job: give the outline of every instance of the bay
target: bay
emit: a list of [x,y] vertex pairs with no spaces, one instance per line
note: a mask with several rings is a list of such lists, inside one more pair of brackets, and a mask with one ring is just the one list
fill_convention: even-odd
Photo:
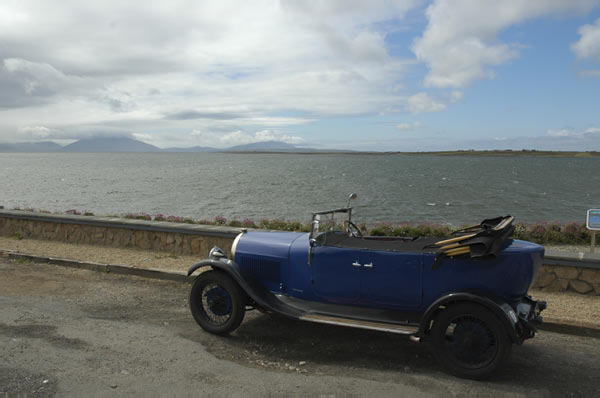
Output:
[[567,222],[574,221],[584,222],[587,208],[600,208],[600,158],[571,158],[345,154],[243,154],[221,153],[0,153],[0,204],[6,208],[32,208],[62,212],[72,209],[103,215],[144,212],[212,220],[217,216],[233,219],[281,218],[306,222],[310,220],[310,212],[344,206],[349,193],[357,192],[355,220],[367,222],[424,222],[460,224],[478,222],[482,219],[509,214],[524,222],[549,221]]

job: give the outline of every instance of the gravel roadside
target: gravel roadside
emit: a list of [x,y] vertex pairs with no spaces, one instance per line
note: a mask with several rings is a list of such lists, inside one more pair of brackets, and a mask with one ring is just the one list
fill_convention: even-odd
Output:
[[93,245],[66,243],[46,240],[18,239],[0,236],[0,248],[27,254],[42,256],[110,264],[124,264],[142,268],[151,268],[167,270],[187,271],[190,266],[200,259],[195,256],[177,255],[172,253],[123,248],[116,248]]
[[97,272],[53,265],[0,260],[0,396],[51,396],[70,397],[103,396],[133,396],[156,397],[170,396],[249,397],[429,397],[592,397],[598,395],[600,367],[600,340],[596,339],[544,331],[521,346],[515,346],[505,366],[488,381],[480,382],[455,378],[444,373],[433,357],[427,344],[416,344],[406,337],[393,334],[298,321],[263,314],[257,311],[248,312],[241,327],[228,337],[217,336],[202,331],[190,316],[187,300],[189,287],[176,282]]

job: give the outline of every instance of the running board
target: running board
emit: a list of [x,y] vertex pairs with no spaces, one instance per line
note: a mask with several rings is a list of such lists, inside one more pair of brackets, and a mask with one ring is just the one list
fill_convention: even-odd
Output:
[[402,325],[377,322],[330,316],[317,314],[307,314],[298,318],[301,320],[319,323],[366,329],[388,332],[408,335],[415,334],[418,330],[418,326]]

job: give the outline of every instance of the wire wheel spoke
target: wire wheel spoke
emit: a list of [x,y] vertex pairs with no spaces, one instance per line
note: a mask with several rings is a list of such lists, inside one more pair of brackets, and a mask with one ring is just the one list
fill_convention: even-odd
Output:
[[231,298],[227,290],[215,283],[210,283],[203,288],[201,297],[202,301],[202,308],[207,317],[210,322],[216,325],[220,325],[223,324],[229,320],[232,314],[232,307]]
[[498,346],[496,337],[493,331],[481,319],[471,316],[463,316],[456,316],[448,325],[446,329],[445,344],[446,349],[454,360],[463,366],[471,368],[477,368],[485,366],[492,362],[497,354]]

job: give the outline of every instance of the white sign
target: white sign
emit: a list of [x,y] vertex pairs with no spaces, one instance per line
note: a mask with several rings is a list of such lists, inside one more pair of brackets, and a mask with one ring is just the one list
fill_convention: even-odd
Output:
[[587,218],[586,225],[589,230],[600,230],[600,209],[589,209],[587,213]]

